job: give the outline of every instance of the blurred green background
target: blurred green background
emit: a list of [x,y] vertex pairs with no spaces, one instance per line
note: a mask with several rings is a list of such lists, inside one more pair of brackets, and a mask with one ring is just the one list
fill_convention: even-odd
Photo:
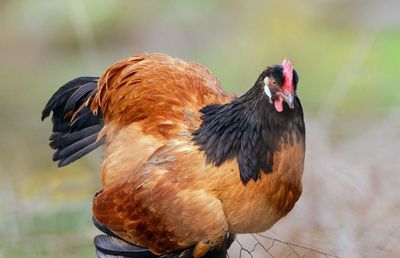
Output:
[[110,64],[125,57],[146,52],[161,52],[205,65],[215,73],[227,91],[240,93],[249,88],[267,65],[280,62],[286,56],[292,60],[300,76],[298,91],[306,112],[308,143],[303,195],[293,212],[270,231],[273,236],[348,257],[399,257],[400,221],[400,192],[398,152],[400,148],[400,28],[400,1],[334,1],[322,0],[292,1],[133,1],[77,0],[66,1],[2,0],[0,4],[0,66],[0,257],[95,257],[91,241],[97,232],[91,224],[91,197],[99,187],[97,172],[101,159],[101,150],[65,168],[59,169],[51,160],[52,152],[48,146],[50,131],[50,121],[40,122],[41,110],[54,91],[71,79],[82,75],[98,76]]

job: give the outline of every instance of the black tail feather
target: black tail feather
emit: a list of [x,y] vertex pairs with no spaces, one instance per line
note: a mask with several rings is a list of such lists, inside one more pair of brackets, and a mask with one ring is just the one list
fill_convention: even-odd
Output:
[[[80,77],[70,81],[61,87],[55,92],[46,105],[42,113],[42,120],[43,120],[50,115],[51,111],[56,112],[58,116],[58,114],[64,113],[65,108],[66,104],[73,93],[81,87],[86,84],[91,83],[92,88],[95,89],[97,86],[98,77]],[[79,103],[82,104],[83,102]]]
[[102,125],[96,125],[88,127],[81,129],[82,130],[72,132],[68,134],[62,133],[53,133],[49,139],[50,139],[50,147],[54,149],[61,149],[65,148],[78,141],[81,139],[85,138],[97,133],[102,127]]
[[98,134],[99,133],[94,133],[94,134],[87,136],[76,141],[62,149],[59,149],[54,153],[53,158],[56,162],[56,160],[60,160],[64,158],[72,155],[76,152],[88,146],[96,141]]
[[94,125],[98,125],[98,120],[100,116],[101,118],[101,114],[94,116],[92,112],[87,108],[83,108],[85,109],[80,110],[71,122],[70,125],[70,129],[71,131],[75,131],[79,129],[80,128],[85,128],[90,127]]
[[56,91],[54,95],[49,100],[42,113],[42,121],[53,112],[52,120],[53,126],[53,132],[50,138],[50,147],[56,150],[53,157],[53,161],[59,161],[58,166],[62,167],[80,158],[98,147],[104,143],[105,138],[96,141],[99,133],[103,126],[103,121],[101,111],[94,115],[91,111],[85,104],[90,97],[97,91],[97,85],[98,77],[80,77],[69,82]]
[[[58,164],[59,167],[61,167],[65,166],[82,157],[95,149],[100,146],[105,142],[105,137],[102,138],[102,139],[96,142],[94,138],[94,140],[92,139],[93,142],[88,145],[85,147],[77,151],[66,157],[64,157],[60,158],[60,162]],[[97,139],[97,135],[95,135],[96,137]]]
[[79,87],[79,90],[74,91],[69,98],[65,106],[65,110],[73,110],[79,107],[79,105],[83,104],[81,100],[86,96],[91,94],[88,94],[92,92],[97,88],[97,79],[94,81],[89,81]]

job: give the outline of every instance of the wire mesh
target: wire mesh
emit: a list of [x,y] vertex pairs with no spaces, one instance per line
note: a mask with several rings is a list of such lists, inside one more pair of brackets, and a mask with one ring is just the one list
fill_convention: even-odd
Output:
[[331,258],[340,258],[336,254],[332,254],[309,247],[284,241],[258,233],[254,234],[241,235],[237,236],[231,247],[228,252],[228,256],[226,257],[233,258],[261,258],[268,257],[279,258],[283,257],[290,258],[316,258],[320,257]]

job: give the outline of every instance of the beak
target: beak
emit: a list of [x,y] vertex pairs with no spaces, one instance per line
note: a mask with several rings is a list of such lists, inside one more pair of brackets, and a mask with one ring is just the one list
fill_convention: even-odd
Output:
[[288,104],[289,108],[294,109],[294,93],[292,92],[286,92],[283,94],[283,98],[287,104]]

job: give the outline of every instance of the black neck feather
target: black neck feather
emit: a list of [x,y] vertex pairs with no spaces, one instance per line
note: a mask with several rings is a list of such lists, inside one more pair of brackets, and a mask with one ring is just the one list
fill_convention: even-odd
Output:
[[206,154],[206,162],[214,165],[219,166],[224,162],[235,158],[238,163],[242,182],[246,184],[251,179],[257,181],[260,175],[261,170],[265,173],[272,172],[274,153],[279,150],[282,141],[291,144],[300,141],[304,144],[305,136],[305,132],[302,107],[298,98],[296,96],[295,105],[295,109],[290,109],[285,103],[283,112],[277,112],[272,104],[269,104],[266,96],[257,87],[253,87],[247,93],[240,97],[225,105],[213,105],[207,106],[201,109],[203,123],[199,129],[194,132],[194,140]]

